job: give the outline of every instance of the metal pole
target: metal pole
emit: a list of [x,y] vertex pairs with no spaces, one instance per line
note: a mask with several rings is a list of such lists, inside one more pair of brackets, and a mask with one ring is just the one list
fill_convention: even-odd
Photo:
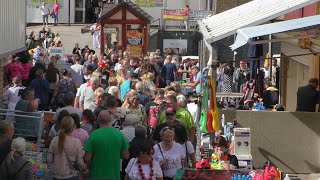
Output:
[[70,26],[70,19],[71,9],[71,5],[70,0],[68,2],[68,26]]
[[[271,81],[272,79],[272,42],[269,42],[269,59],[270,57],[269,62],[269,77]],[[270,33],[269,38],[270,41],[272,39],[272,35]]]

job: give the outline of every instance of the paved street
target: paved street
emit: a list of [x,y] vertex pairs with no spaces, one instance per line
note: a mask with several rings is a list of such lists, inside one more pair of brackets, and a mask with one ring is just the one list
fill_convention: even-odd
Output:
[[[89,45],[90,48],[92,48],[92,36],[90,33],[84,34],[81,33],[81,28],[85,26],[86,25],[70,25],[72,26],[63,25],[55,26],[49,25],[49,28],[51,28],[52,32],[56,33],[59,32],[62,38],[62,42],[64,46],[66,53],[71,53],[73,48],[74,48],[74,44],[78,42],[80,44],[80,48],[82,48],[86,45]],[[42,25],[40,26],[35,26],[27,27],[27,34],[29,34],[32,30],[35,31],[36,35],[38,34],[42,27]],[[97,49],[94,50],[99,54],[99,50]]]

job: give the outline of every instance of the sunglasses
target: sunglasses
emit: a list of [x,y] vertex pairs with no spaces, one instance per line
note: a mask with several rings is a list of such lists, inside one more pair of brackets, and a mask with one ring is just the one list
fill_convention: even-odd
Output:
[[176,114],[172,113],[166,113],[166,116],[174,116]]

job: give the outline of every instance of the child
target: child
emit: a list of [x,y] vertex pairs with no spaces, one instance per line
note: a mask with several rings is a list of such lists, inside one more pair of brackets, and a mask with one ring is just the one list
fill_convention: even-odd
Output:
[[87,131],[88,133],[89,134],[90,134],[93,128],[95,118],[93,112],[89,109],[85,109],[82,114],[83,119],[82,120],[81,124],[81,128]]

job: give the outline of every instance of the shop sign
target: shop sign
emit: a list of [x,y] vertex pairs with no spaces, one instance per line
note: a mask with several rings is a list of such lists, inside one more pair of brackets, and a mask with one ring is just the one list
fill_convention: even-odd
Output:
[[126,32],[127,37],[127,41],[128,45],[142,45],[142,30],[141,30],[135,29],[137,30],[127,30],[127,34]]
[[186,21],[188,18],[187,14],[186,16],[186,11],[182,9],[164,9],[163,12],[163,19],[169,21]]
[[128,45],[127,47],[128,53],[129,51],[130,56],[135,57],[142,57],[143,53],[143,50],[142,45]]
[[135,0],[135,4],[140,7],[145,7],[149,8],[158,7],[163,7],[163,1],[165,0]]

